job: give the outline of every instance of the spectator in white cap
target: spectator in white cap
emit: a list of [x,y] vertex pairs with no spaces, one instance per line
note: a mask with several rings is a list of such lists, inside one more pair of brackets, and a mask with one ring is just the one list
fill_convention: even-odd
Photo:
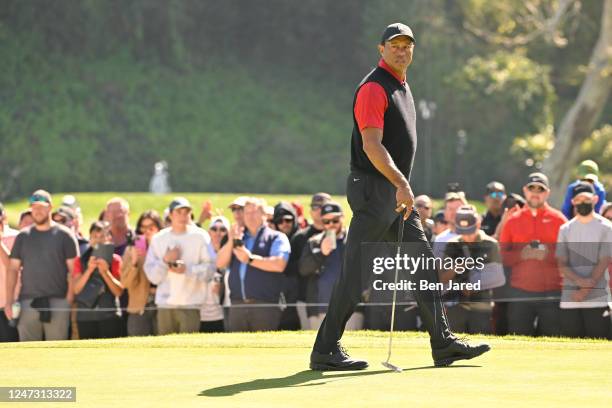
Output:
[[266,205],[264,209],[264,213],[266,217],[266,221],[268,226],[269,227],[276,230],[276,225],[274,222],[274,207],[272,206]]
[[244,226],[244,208],[245,204],[249,197],[245,196],[240,196],[235,199],[229,206],[232,213],[234,219],[234,223],[242,227]]
[[[227,291],[227,271],[223,268],[217,268],[212,283],[208,285],[208,289],[205,300],[200,311],[200,332],[224,332],[224,323],[223,300],[229,305],[229,294]],[[216,216],[211,219],[208,230],[211,239],[211,243],[214,250],[215,254],[219,251],[221,247],[227,243],[228,236],[230,225],[229,220],[223,216]]]
[[169,216],[171,220],[171,226],[162,230],[152,238],[145,262],[144,270],[151,283],[156,284],[157,288],[155,301],[158,309],[157,318],[159,334],[198,332],[200,324],[200,313],[201,305],[205,302],[209,284],[213,282],[216,271],[214,264],[215,256],[210,237],[208,233],[192,223],[191,217],[192,207],[188,200],[183,197],[177,197],[169,205]]

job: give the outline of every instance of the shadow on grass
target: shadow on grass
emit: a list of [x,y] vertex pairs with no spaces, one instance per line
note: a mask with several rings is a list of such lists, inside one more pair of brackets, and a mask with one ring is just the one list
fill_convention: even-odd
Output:
[[[293,387],[298,387],[324,385],[330,380],[339,380],[346,378],[384,374],[397,374],[390,370],[360,371],[345,372],[337,374],[326,374],[320,371],[305,370],[285,377],[261,379],[211,388],[200,392],[198,396],[218,397],[231,396],[238,394],[242,392],[270,389]],[[434,366],[425,366],[402,369],[405,371],[411,371],[438,368]],[[480,367],[476,365],[456,365],[443,368]],[[312,383],[308,382],[322,380]]]

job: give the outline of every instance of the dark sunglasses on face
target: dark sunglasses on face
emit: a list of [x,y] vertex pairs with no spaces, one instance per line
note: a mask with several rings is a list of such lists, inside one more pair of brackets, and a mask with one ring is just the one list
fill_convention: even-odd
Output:
[[41,203],[40,202],[49,204],[49,201],[47,197],[43,195],[37,194],[33,195],[29,198],[29,204],[37,203]]
[[212,226],[214,227],[210,227],[210,230],[214,232],[223,232],[223,233],[227,232],[227,229],[224,227],[220,227]]
[[277,221],[277,224],[282,224],[287,223],[291,224],[295,221],[294,220],[293,218],[284,218]]
[[541,193],[545,191],[546,191],[543,187],[534,185],[530,185],[532,186],[528,186],[528,191],[537,193]]
[[326,219],[322,220],[322,221],[324,225],[328,225],[332,223],[334,224],[338,224],[340,221],[340,219],[339,218],[336,218],[332,219]]
[[499,191],[494,191],[489,193],[489,196],[494,199],[502,199],[504,197],[504,193]]

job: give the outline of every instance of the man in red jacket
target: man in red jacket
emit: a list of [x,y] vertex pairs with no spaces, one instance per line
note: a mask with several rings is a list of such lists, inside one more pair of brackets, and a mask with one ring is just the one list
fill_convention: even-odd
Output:
[[548,205],[547,200],[550,193],[548,179],[543,173],[531,173],[523,191],[528,204],[510,216],[503,228],[500,238],[503,261],[506,266],[511,267],[510,285],[512,290],[513,298],[508,308],[508,328],[510,333],[525,335],[542,335],[553,336],[559,334],[559,302],[561,286],[561,276],[555,258],[555,246],[560,226],[568,221],[562,213]]

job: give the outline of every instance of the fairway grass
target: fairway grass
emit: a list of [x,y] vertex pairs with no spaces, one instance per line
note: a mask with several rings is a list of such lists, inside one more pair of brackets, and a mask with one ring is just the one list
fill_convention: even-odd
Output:
[[[399,333],[394,338],[391,362],[405,369],[402,373],[389,372],[379,363],[386,359],[387,333],[367,331],[347,332],[343,341],[353,356],[369,359],[370,369],[359,372],[315,372],[308,370],[308,359],[315,332],[230,333],[178,335],[124,339],[0,344],[0,386],[73,386],[77,388],[77,404],[28,403],[23,406],[136,407],[339,407],[482,407],[519,406],[542,407],[587,407],[610,406],[612,387],[612,341],[480,337],[472,336],[472,341],[488,341],[493,350],[478,359],[458,363],[446,368],[433,368],[427,335],[420,333]],[[14,408],[20,404],[3,404]]]

